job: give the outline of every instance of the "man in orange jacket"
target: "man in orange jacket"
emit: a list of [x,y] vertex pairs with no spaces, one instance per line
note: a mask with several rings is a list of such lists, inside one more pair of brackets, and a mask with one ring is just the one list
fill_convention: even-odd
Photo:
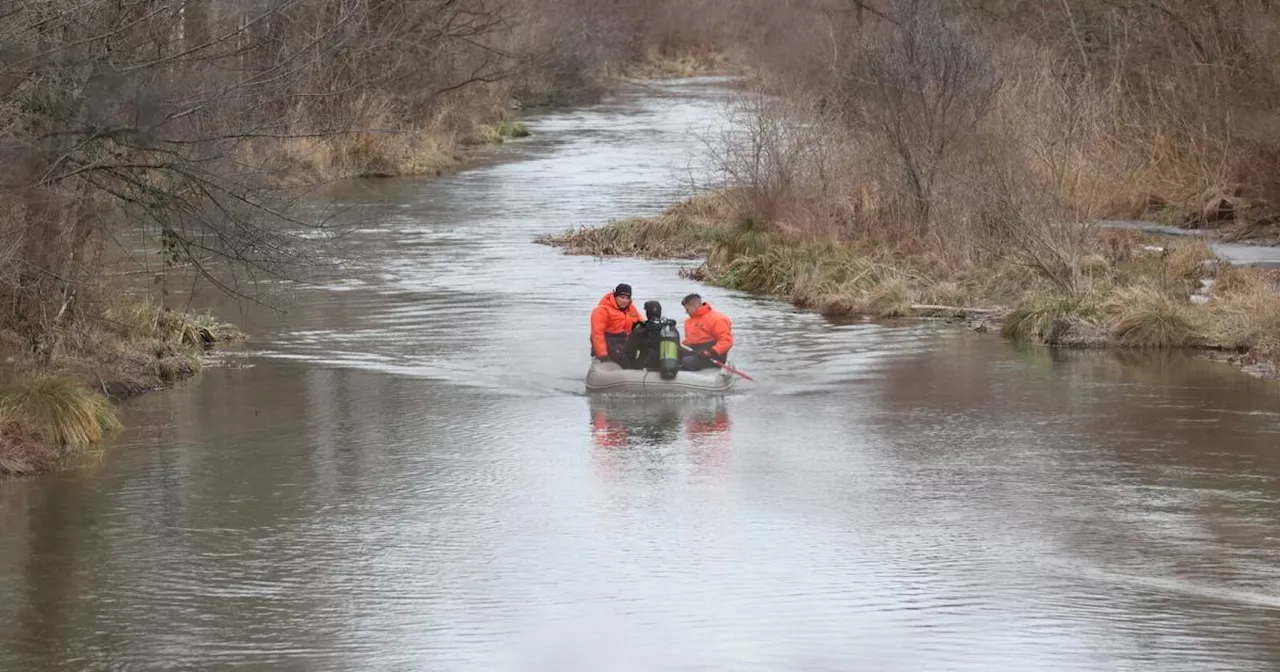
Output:
[[714,366],[711,360],[723,363],[733,345],[732,326],[730,319],[713,308],[696,293],[687,295],[681,302],[688,316],[684,324],[685,339],[681,342],[688,350],[682,350],[681,369],[695,371]]
[[627,338],[635,325],[643,320],[631,300],[632,291],[629,284],[619,283],[614,291],[604,295],[592,311],[590,320],[591,328],[590,338],[593,358],[601,361],[612,360],[625,368],[631,366],[631,358],[623,351]]

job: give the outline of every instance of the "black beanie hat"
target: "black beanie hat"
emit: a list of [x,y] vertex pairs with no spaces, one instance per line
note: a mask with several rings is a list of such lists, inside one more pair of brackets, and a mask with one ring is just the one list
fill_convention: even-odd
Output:
[[630,285],[626,283],[621,283],[616,286],[614,293],[616,295],[624,295],[628,297],[632,296],[632,289]]

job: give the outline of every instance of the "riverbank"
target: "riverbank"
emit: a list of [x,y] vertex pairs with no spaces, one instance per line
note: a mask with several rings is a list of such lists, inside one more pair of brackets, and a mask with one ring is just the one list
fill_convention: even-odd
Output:
[[648,50],[642,58],[606,71],[608,79],[639,80],[669,79],[708,76],[742,74],[744,70],[741,62],[736,62],[722,51],[711,49],[699,49],[695,48],[666,52],[654,49]]
[[247,148],[245,161],[265,166],[266,172],[289,184],[325,182],[356,178],[439,176],[466,166],[467,150],[528,137],[532,132],[520,117],[522,112],[596,103],[618,86],[633,82],[740,73],[741,69],[722,51],[706,49],[683,49],[668,51],[649,49],[639,59],[602,63],[568,87],[558,88],[551,82],[494,83],[484,90],[452,100],[428,119],[405,126],[384,110],[370,111],[356,127],[368,130],[317,137],[290,138]]
[[523,108],[518,100],[505,101],[494,100],[458,106],[422,125],[401,127],[373,117],[359,126],[371,130],[326,137],[290,139],[247,149],[246,160],[265,166],[265,172],[286,184],[296,185],[359,178],[381,178],[443,175],[464,165],[467,151],[475,147],[499,144],[531,135],[528,127],[519,119],[515,111]]
[[[772,16],[769,35],[742,41],[744,60],[759,76],[736,106],[722,145],[709,153],[727,183],[742,186],[718,204],[708,196],[656,216],[542,239],[571,253],[706,259],[686,274],[711,284],[778,297],[831,316],[966,318],[1015,340],[1062,347],[1195,349],[1254,363],[1280,358],[1280,308],[1275,272],[1221,259],[1205,241],[1259,245],[1280,243],[1280,186],[1270,169],[1280,147],[1275,126],[1275,45],[1254,28],[1280,16],[1239,7],[1222,16],[1139,8],[1123,15],[1095,6],[1060,12],[1027,5],[1006,12],[913,5],[832,15]],[[1204,235],[1184,240],[1073,224],[1113,219],[1155,221]],[[1083,46],[1079,27],[1126,38]]]
[[1147,196],[1141,203],[1115,209],[1108,213],[1108,218],[1142,221],[1163,225],[1228,243],[1239,243],[1272,247],[1280,245],[1280,206],[1260,194],[1254,189],[1241,185],[1226,188],[1213,188],[1182,203],[1170,203],[1154,196]]
[[1262,371],[1280,358],[1280,273],[1228,263],[1198,239],[1170,240],[1137,231],[1086,229],[1074,235],[1071,256],[1034,259],[998,245],[953,250],[927,245],[901,245],[816,234],[750,219],[735,192],[712,192],[676,205],[656,217],[627,219],[539,238],[536,242],[562,248],[567,254],[702,260],[682,273],[711,285],[779,298],[834,318],[945,318],[968,321],[975,329],[995,331],[1015,340],[1058,347],[1098,348],[1187,349],[1223,353],[1222,358]]
[[[44,320],[22,332],[21,320],[0,328],[0,477],[32,475],[60,468],[122,427],[117,415],[117,403],[142,392],[164,389],[201,371],[205,352],[246,337],[235,326],[218,322],[209,315],[164,310],[149,300],[120,303],[111,292],[91,283],[81,288],[64,319]],[[275,185],[304,186],[347,179],[401,176],[436,176],[466,167],[468,149],[530,136],[529,128],[517,117],[520,110],[585,104],[599,99],[614,87],[646,77],[691,77],[722,67],[725,60],[712,52],[662,54],[652,50],[643,60],[618,68],[602,68],[587,81],[557,92],[548,84],[522,87],[523,100],[511,97],[512,88],[498,83],[482,93],[461,97],[427,124],[397,129],[384,115],[372,114],[362,126],[379,131],[311,137],[268,139],[244,144],[243,164],[258,167],[262,179]],[[102,278],[118,274],[115,267],[99,269]]]
[[51,330],[50,336],[35,344],[12,330],[0,330],[0,477],[29,475],[62,467],[121,428],[116,403],[143,392],[167,388],[202,371],[205,352],[245,338],[240,330],[209,315],[172,311],[146,299],[113,300],[99,313],[84,316],[62,328]]

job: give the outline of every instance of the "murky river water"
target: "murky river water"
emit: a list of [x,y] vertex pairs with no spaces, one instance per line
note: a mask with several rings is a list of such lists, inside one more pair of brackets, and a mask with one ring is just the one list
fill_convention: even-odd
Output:
[[659,209],[685,194],[681,182],[724,97],[714,88],[687,83],[534,120],[534,139],[496,151],[508,159],[445,178],[352,185],[340,199],[377,202],[383,227],[355,238],[367,255],[342,282],[302,290],[286,319],[248,318],[250,354],[177,389],[130,401],[124,438],[86,468],[0,487],[0,667],[4,670],[154,668],[513,670],[1274,670],[1280,660],[1280,387],[1196,359],[1018,349],[994,336],[937,326],[836,325],[784,305],[706,287],[702,293],[736,321],[736,363],[760,381],[724,399],[592,399],[582,393],[588,311],[619,280],[676,312],[678,297],[696,288],[667,264],[569,257],[528,241],[538,233]]

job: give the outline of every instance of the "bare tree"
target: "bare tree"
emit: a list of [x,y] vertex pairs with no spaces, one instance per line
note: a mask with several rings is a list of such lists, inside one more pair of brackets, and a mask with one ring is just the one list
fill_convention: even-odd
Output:
[[434,114],[444,99],[471,87],[500,80],[513,72],[513,59],[490,39],[509,29],[507,7],[492,0],[427,0],[407,4],[390,0],[271,0],[223,4],[205,0],[141,0],[127,4],[101,0],[62,0],[40,3],[9,1],[0,5],[0,157],[7,169],[0,175],[0,207],[9,215],[2,224],[9,265],[0,276],[4,321],[34,338],[76,314],[78,289],[91,283],[97,270],[90,252],[126,231],[144,227],[156,236],[170,262],[189,266],[228,292],[244,295],[226,271],[280,274],[301,262],[316,237],[305,230],[325,229],[330,222],[305,214],[296,190],[283,189],[270,158],[285,141],[397,130],[367,127],[373,100],[404,128]]
[[898,3],[893,16],[877,11],[877,22],[868,28],[863,17],[846,32],[833,61],[835,103],[855,129],[874,134],[891,150],[915,220],[920,226],[930,226],[941,180],[957,167],[953,163],[990,109],[1003,81],[993,65],[991,47],[976,34],[976,28],[960,16],[948,16],[937,3],[926,0],[906,0]]

